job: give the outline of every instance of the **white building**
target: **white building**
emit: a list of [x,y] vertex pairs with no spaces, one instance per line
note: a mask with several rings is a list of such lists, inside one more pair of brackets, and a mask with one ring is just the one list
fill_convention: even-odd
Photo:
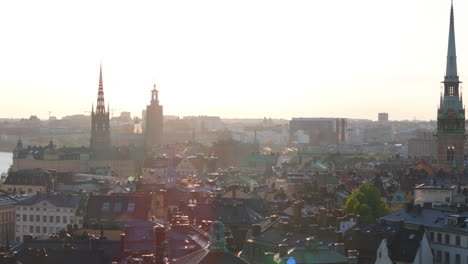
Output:
[[66,230],[68,225],[75,226],[80,229],[83,224],[83,212],[79,211],[80,200],[83,198],[77,195],[40,193],[22,201],[17,204],[15,209],[16,219],[15,235],[16,241],[23,241],[23,237],[26,235],[30,235],[34,238],[39,237],[46,237],[52,234],[58,233],[61,229]]

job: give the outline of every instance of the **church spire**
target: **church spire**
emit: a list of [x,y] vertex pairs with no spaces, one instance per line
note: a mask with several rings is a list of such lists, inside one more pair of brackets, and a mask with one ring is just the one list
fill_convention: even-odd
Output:
[[102,73],[102,65],[101,63],[100,68],[99,82],[98,95],[96,111],[97,114],[101,113],[104,114],[106,113],[105,109],[104,96],[103,86]]
[[156,88],[156,84],[154,84],[153,89],[151,92],[152,94],[151,100],[151,104],[155,103],[157,105],[159,104],[158,97],[158,92]]
[[448,47],[447,60],[446,71],[445,82],[458,82],[457,64],[456,59],[455,33],[454,30],[454,19],[453,2],[452,0],[450,15],[450,23],[449,34]]

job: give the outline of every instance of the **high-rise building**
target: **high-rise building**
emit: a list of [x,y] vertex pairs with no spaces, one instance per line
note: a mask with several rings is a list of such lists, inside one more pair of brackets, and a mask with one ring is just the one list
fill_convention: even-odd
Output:
[[388,122],[388,113],[378,113],[378,121],[381,122]]
[[94,111],[94,106],[92,107],[91,116],[92,121],[91,128],[91,133],[90,146],[91,150],[96,157],[102,157],[110,153],[111,144],[110,137],[109,110],[109,106],[106,112],[104,97],[103,85],[102,74],[102,66],[100,67],[99,84],[96,111]]
[[465,131],[465,111],[462,100],[462,97],[459,91],[459,77],[457,72],[456,53],[455,43],[454,22],[453,5],[451,6],[450,20],[446,74],[443,82],[444,86],[444,91],[440,98],[440,105],[438,109],[436,138],[437,136],[437,167],[449,171],[453,170],[461,172],[464,167],[464,153]]
[[147,151],[151,151],[154,147],[162,143],[163,129],[163,106],[159,104],[158,96],[158,92],[155,84],[151,94],[152,94],[150,103],[147,107],[146,111],[145,142],[145,147]]
[[309,144],[314,145],[325,145],[338,144],[346,141],[347,120],[344,118],[292,118],[289,124],[290,139],[294,140],[297,136],[296,133],[298,132],[301,134],[307,135],[309,139]]

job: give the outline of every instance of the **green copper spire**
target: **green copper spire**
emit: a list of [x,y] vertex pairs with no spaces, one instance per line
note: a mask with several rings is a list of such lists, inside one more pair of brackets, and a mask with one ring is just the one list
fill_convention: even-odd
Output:
[[456,51],[455,38],[454,25],[454,21],[453,2],[452,2],[450,14],[450,23],[449,34],[448,47],[447,60],[446,71],[445,82],[458,82],[457,64],[456,59]]

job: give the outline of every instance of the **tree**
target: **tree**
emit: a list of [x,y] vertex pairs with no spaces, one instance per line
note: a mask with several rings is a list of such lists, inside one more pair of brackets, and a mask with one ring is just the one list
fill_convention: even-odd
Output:
[[385,215],[389,213],[389,208],[381,197],[378,189],[372,184],[368,183],[369,184],[363,184],[352,193],[348,198],[346,203],[343,208],[346,213],[352,213],[360,215],[364,221],[371,223],[375,222],[377,218]]

